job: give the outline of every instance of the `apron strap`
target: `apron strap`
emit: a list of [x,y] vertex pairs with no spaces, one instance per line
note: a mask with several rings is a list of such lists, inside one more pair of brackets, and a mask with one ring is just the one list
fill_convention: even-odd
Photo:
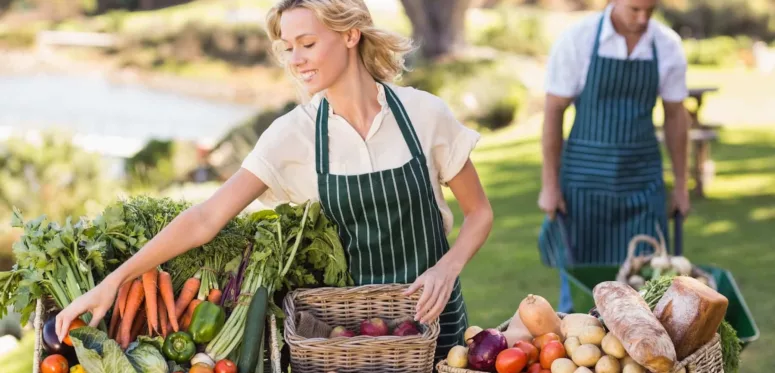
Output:
[[600,18],[595,36],[593,50],[593,56],[597,58],[599,54],[600,38],[602,28],[605,17],[605,13],[603,13]]
[[[393,115],[395,117],[404,139],[411,153],[413,158],[424,155],[417,135],[405,109],[395,93],[384,83],[380,82],[384,88],[387,101]],[[324,175],[329,173],[329,145],[328,132],[329,104],[326,98],[322,98],[316,116],[316,169],[318,174]]]

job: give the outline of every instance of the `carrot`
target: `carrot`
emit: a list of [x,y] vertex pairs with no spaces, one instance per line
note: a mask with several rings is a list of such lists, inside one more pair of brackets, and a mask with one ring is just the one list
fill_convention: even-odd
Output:
[[[136,319],[135,319],[132,327],[131,334],[126,342],[127,347],[131,342],[136,340],[142,330],[144,325],[146,325],[147,318],[146,314],[142,312],[138,312]],[[126,349],[126,347],[123,348]]]
[[137,315],[139,309],[144,299],[143,285],[140,279],[135,279],[132,283],[131,287],[128,293],[125,312],[121,321],[118,337],[123,348],[126,349],[130,341],[133,323]]
[[173,330],[177,332],[179,328],[177,320],[176,308],[174,294],[171,277],[169,273],[163,270],[159,272],[159,292],[164,303],[164,306],[168,315],[166,317]]
[[177,300],[175,305],[176,315],[179,321],[189,305],[196,296],[198,292],[200,284],[200,280],[196,277],[193,277],[186,280]]
[[145,293],[146,307],[147,319],[149,327],[149,336],[154,332],[158,332],[158,315],[157,294],[158,268],[153,268],[142,275],[143,286]]
[[120,287],[117,298],[117,302],[119,309],[119,315],[123,318],[126,306],[127,297],[133,282],[131,281],[127,281]]
[[157,302],[159,306],[158,313],[159,311],[159,322],[161,331],[161,335],[166,338],[168,331],[168,327],[169,325],[168,320],[168,316],[166,308],[161,296],[159,293],[158,297]]
[[108,334],[109,338],[110,338],[114,339],[115,337],[116,329],[118,325],[119,317],[119,313],[120,313],[118,305],[118,298],[117,298],[113,309]]
[[187,309],[185,314],[182,319],[182,322],[184,329],[187,329],[190,324],[191,321],[195,310],[198,305],[204,301],[197,299],[193,299],[195,300],[192,300]]
[[208,301],[215,304],[219,304],[222,296],[222,291],[218,289],[211,289],[209,294],[207,298],[207,302]]

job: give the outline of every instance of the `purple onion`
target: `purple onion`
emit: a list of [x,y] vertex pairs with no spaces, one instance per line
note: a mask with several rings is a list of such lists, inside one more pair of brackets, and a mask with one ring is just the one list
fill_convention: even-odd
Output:
[[508,348],[508,343],[506,337],[499,331],[495,329],[486,329],[472,337],[472,342],[469,346],[468,359],[469,365],[472,369],[490,372],[494,372],[496,359],[499,353]]

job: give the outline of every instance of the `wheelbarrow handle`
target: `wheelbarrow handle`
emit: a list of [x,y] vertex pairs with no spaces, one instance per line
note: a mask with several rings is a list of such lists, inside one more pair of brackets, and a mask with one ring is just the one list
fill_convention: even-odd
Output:
[[683,222],[684,218],[680,211],[676,210],[673,215],[674,221],[674,256],[682,256],[683,248]]
[[570,264],[571,266],[574,262],[573,251],[571,244],[570,237],[568,229],[568,218],[566,214],[559,210],[556,213],[556,217],[560,230],[561,237],[563,241],[563,243],[565,254],[565,261],[566,265]]

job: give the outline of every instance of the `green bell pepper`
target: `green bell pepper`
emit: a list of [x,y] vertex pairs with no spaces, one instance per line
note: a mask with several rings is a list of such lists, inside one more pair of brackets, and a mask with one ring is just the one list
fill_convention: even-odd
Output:
[[162,351],[166,358],[167,358],[178,363],[186,363],[194,356],[197,351],[197,349],[191,335],[184,331],[181,331],[170,334],[163,343]]
[[224,310],[215,304],[207,301],[203,301],[195,309],[188,329],[192,336],[195,343],[200,344],[207,343],[213,340],[223,327],[226,319]]

